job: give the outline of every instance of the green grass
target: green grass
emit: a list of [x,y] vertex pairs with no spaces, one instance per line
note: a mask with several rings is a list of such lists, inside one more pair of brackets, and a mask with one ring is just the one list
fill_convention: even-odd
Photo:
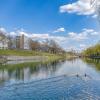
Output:
[[22,56],[30,56],[41,55],[41,52],[32,51],[22,50],[0,50],[0,55],[9,55]]
[[0,50],[0,55],[4,55],[7,56],[11,55],[16,56],[61,56],[63,55],[53,54],[44,52],[40,52],[28,50]]
[[3,69],[9,70],[10,73],[17,69],[22,69],[29,66],[32,70],[34,70],[38,68],[36,67],[40,64],[48,64],[48,63],[56,61],[60,59],[64,59],[66,57],[62,55],[53,54],[42,52],[31,51],[27,51],[23,50],[25,51],[19,50],[0,50],[0,55],[4,55],[8,56],[6,55],[20,56],[45,56],[48,58],[44,61],[30,62],[21,63],[17,64],[10,64],[0,65],[0,70],[5,70]]
[[44,52],[39,52],[28,50],[0,50],[0,55],[5,55],[6,56],[10,55],[19,56],[52,56],[56,54],[52,54]]
[[29,50],[31,51],[25,50],[0,50],[0,55],[7,56],[45,56],[49,58],[46,60],[51,61],[56,60],[62,58],[64,58],[64,55],[52,54],[44,52],[39,52],[33,51]]
[[45,64],[43,65],[57,61],[61,59],[65,59],[58,56],[54,57],[53,58],[49,56],[47,60],[43,61],[31,62],[27,62],[15,64],[8,64],[0,65],[0,70],[7,69],[5,70],[9,70],[12,71],[17,69],[15,68],[22,69],[26,67],[30,67],[34,69],[37,68],[38,65],[41,64]]
[[100,44],[99,43],[95,45],[88,48],[82,52],[82,55],[87,56],[92,56],[90,55],[95,56],[100,56]]
[[0,70],[5,69],[12,71],[10,70],[16,70],[16,68],[21,69],[22,69],[29,66],[30,67],[35,67],[43,62],[27,62],[25,63],[14,64],[10,64],[0,65]]

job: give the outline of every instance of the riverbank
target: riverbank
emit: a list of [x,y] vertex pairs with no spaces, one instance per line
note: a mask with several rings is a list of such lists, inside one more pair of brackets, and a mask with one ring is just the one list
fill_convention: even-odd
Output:
[[82,56],[91,58],[96,59],[100,59],[100,44],[99,43],[95,45],[88,48],[82,52]]
[[20,61],[25,60],[23,61],[30,60],[45,60],[49,58],[46,56],[4,56],[7,61]]
[[46,55],[51,55],[51,54],[43,52],[39,52],[30,50],[0,50],[0,55],[3,56],[13,56],[11,55],[16,56],[36,56],[39,55],[37,56]]
[[64,55],[54,54],[52,54],[44,52],[29,51],[25,50],[0,50],[0,63],[4,63],[10,61],[25,62],[31,62],[29,61],[34,62],[49,61],[51,61],[59,59],[64,58]]

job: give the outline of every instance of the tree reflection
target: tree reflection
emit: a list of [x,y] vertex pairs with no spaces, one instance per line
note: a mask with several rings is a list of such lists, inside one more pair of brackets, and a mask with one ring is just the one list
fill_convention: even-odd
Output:
[[12,80],[16,82],[17,81],[25,81],[33,79],[37,77],[37,78],[48,77],[48,76],[54,74],[57,69],[59,64],[60,67],[61,63],[63,63],[62,60],[58,60],[60,61],[47,62],[33,63],[18,64],[14,65],[5,65],[0,67],[0,84],[2,84],[8,81],[12,81]]
[[83,61],[89,64],[94,65],[97,70],[100,71],[100,59],[94,59],[86,58],[84,59],[83,60]]

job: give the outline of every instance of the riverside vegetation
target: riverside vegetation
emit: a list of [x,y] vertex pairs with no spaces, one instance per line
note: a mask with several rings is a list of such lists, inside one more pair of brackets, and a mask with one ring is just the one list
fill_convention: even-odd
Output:
[[100,43],[97,44],[93,46],[88,48],[82,52],[82,55],[85,56],[92,58],[100,58]]
[[[66,54],[55,54],[44,52],[35,51],[31,50],[0,50],[0,53],[1,57],[0,62],[3,62],[3,59],[1,58],[5,57],[5,59],[8,57],[10,57],[15,56],[19,58],[22,56],[22,57],[27,58],[28,57],[29,58],[30,56],[30,60],[32,56],[34,59],[37,58],[38,55],[38,58],[41,57],[39,58],[44,57],[45,59],[45,61],[51,61],[60,59],[65,58]],[[36,62],[38,62],[37,60]],[[43,59],[42,58],[42,60],[43,60]],[[5,61],[6,60],[4,60],[4,61]]]

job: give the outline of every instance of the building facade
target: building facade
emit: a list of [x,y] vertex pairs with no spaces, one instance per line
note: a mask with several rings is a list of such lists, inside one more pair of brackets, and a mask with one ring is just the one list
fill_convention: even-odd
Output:
[[8,49],[8,43],[9,41],[6,36],[2,35],[0,35],[0,49]]
[[20,36],[16,36],[16,49],[20,49]]
[[0,42],[0,49],[8,49],[8,41],[9,40],[5,39],[1,41]]
[[16,36],[16,49],[19,49],[30,50],[30,39],[26,36],[23,34],[19,36]]

